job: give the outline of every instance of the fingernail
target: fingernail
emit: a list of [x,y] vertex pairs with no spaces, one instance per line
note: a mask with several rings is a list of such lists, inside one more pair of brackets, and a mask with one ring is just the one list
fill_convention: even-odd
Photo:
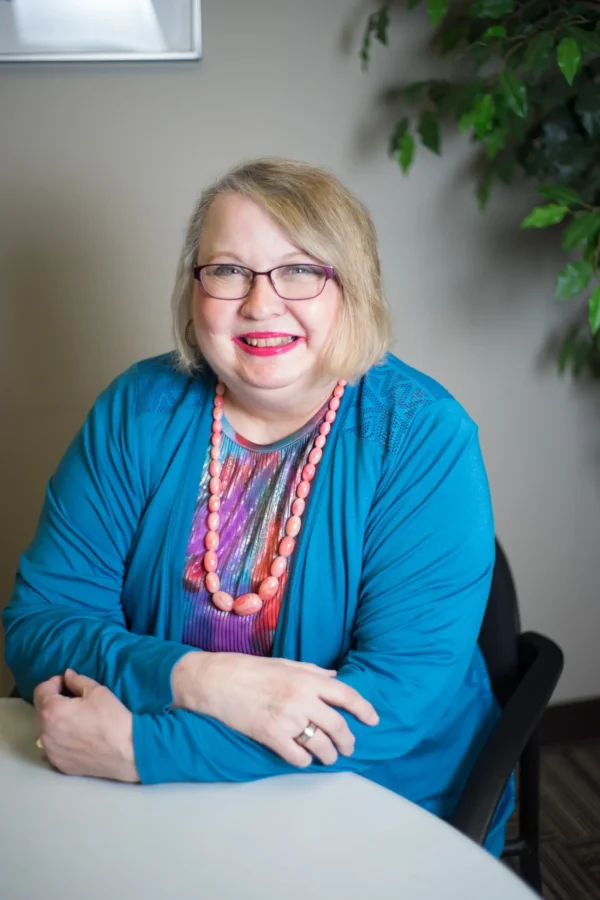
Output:
[[369,724],[374,725],[378,725],[380,720],[378,714],[373,710],[369,717]]

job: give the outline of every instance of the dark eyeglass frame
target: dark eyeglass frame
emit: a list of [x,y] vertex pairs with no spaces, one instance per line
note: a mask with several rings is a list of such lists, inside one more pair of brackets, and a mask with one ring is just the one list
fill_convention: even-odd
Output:
[[[280,298],[289,302],[302,302],[306,300],[314,299],[319,296],[324,290],[328,280],[336,277],[336,273],[334,267],[313,263],[290,263],[286,265],[279,266],[267,271],[256,271],[244,266],[231,263],[210,263],[193,267],[193,275],[196,280],[200,281],[204,290],[212,297],[227,302],[235,302],[246,298],[250,293],[254,285],[257,276],[262,275],[267,276],[274,291]],[[279,293],[273,279],[273,273],[281,269],[285,269],[295,265],[303,265],[310,266],[316,269],[321,269],[325,275],[325,279],[321,288],[317,293],[309,297],[297,298],[292,298],[286,297]],[[244,295],[234,298],[228,298],[216,297],[208,291],[201,277],[203,269],[215,267],[219,265],[232,265],[251,276],[251,279],[248,290]]]

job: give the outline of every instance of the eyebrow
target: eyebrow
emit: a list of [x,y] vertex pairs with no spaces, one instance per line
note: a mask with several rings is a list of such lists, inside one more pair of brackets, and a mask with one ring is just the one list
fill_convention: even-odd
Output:
[[[233,252],[226,250],[219,250],[211,254],[208,258],[208,264],[210,264],[216,259],[220,257],[226,257],[233,260],[248,269],[250,267],[239,257]],[[289,260],[300,256],[307,257],[312,260],[316,259],[308,253],[301,250],[293,250],[281,257],[281,260]]]

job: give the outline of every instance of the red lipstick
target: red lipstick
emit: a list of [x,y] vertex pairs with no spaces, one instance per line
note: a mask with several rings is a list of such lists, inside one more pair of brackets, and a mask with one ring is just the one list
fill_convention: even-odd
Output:
[[[242,350],[251,355],[263,357],[279,355],[288,352],[298,345],[304,338],[287,333],[271,332],[249,332],[242,335],[238,335],[233,338],[233,342]],[[256,346],[248,341],[260,341],[272,339],[282,339],[280,338],[291,339],[286,342],[269,346]]]

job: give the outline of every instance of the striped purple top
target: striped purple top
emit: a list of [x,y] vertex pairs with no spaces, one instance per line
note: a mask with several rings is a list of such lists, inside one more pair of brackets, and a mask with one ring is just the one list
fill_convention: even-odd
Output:
[[[257,590],[261,582],[268,574],[289,517],[297,486],[327,408],[325,405],[302,429],[274,444],[256,445],[237,434],[223,416],[223,438],[220,457],[223,465],[220,477],[222,482],[218,558],[218,571],[222,589],[235,597]],[[204,587],[204,539],[207,532],[209,468],[210,458],[207,446],[207,456],[201,478],[187,549],[183,580],[184,596],[183,642],[206,651],[226,651],[268,656],[271,652],[286,582],[287,573],[280,577],[280,588],[274,597],[265,603],[258,613],[243,617],[217,610]]]

